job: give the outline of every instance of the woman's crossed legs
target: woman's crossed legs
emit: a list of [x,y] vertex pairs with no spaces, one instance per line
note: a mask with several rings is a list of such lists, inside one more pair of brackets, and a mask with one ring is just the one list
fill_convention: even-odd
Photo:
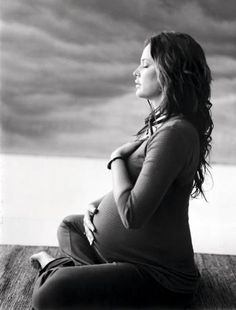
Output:
[[58,238],[61,250],[67,257],[61,258],[51,261],[42,269],[36,282],[33,294],[33,309],[38,310],[48,310],[61,309],[65,310],[78,309],[148,309],[153,308],[157,309],[157,303],[163,310],[163,305],[170,301],[175,304],[183,304],[187,296],[175,293],[167,290],[145,274],[138,265],[124,262],[118,262],[108,263],[104,261],[90,245],[84,233],[83,222],[83,216],[79,215],[66,217],[58,229]]

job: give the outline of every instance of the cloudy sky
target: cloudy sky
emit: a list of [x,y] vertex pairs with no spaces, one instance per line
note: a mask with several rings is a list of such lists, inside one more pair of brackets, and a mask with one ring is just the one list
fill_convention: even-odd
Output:
[[215,124],[212,161],[221,162],[236,163],[236,43],[236,8],[234,0],[185,0],[181,1],[167,0],[121,0],[117,1],[103,0],[1,0],[1,95],[2,151],[13,153],[82,156],[109,158],[111,151],[122,143],[133,139],[132,135],[142,126],[143,120],[149,111],[146,102],[135,97],[135,88],[132,73],[138,64],[144,41],[149,35],[164,30],[175,30],[189,33],[203,46],[214,77],[212,89],[213,116]]

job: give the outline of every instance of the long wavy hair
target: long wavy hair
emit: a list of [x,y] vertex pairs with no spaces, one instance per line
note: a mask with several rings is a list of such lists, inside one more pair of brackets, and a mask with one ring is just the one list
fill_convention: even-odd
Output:
[[[200,156],[198,166],[194,178],[192,189],[191,197],[196,198],[200,193],[206,199],[203,189],[203,185],[205,174],[209,169],[208,156],[210,152],[212,139],[211,135],[213,128],[213,123],[210,110],[212,105],[209,100],[211,93],[210,85],[212,80],[211,72],[207,64],[204,52],[200,45],[188,34],[171,31],[164,31],[146,40],[145,46],[150,45],[151,55],[159,71],[159,78],[162,89],[163,99],[158,112],[166,115],[167,119],[175,115],[182,115],[194,125],[198,132],[200,143]],[[154,111],[150,114],[156,114],[157,111]]]

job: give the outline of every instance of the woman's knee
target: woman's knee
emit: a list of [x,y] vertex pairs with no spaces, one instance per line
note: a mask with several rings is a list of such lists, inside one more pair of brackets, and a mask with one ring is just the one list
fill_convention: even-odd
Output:
[[78,227],[83,221],[83,215],[70,215],[66,217],[65,217],[60,224],[57,230],[57,233],[58,237],[62,234],[69,231],[78,229]]
[[77,226],[80,221],[81,223],[81,220],[83,220],[84,215],[76,214],[78,215],[71,215],[67,216],[62,220],[61,224],[64,228],[64,226],[71,228],[69,227]]

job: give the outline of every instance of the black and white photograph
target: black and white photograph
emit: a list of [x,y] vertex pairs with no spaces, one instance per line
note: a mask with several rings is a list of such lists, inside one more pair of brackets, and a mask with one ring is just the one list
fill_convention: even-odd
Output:
[[236,97],[236,4],[234,0],[43,0],[0,0],[0,219],[0,310],[134,310],[179,309],[206,310],[236,310]]

